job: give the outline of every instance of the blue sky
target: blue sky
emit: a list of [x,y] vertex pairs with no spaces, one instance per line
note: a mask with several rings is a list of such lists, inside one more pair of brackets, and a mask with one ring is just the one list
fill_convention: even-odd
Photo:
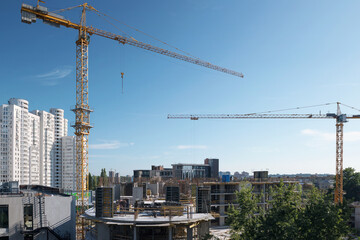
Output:
[[[97,9],[115,18],[209,62],[244,73],[243,79],[183,62],[95,36],[91,38],[89,53],[90,106],[95,109],[90,119],[94,126],[90,136],[90,173],[99,174],[101,168],[114,169],[123,175],[132,174],[132,169],[147,169],[154,165],[170,167],[172,163],[202,163],[206,157],[220,158],[220,170],[239,171],[267,170],[271,173],[335,173],[335,120],[202,120],[198,121],[166,119],[167,113],[246,113],[312,105],[338,101],[359,108],[360,36],[358,29],[360,3],[356,1],[279,1],[199,0],[167,1],[163,0],[109,1],[88,1]],[[72,29],[50,27],[39,21],[31,26],[20,22],[20,0],[2,2],[0,45],[0,72],[1,76],[0,103],[6,103],[9,98],[16,97],[28,99],[31,109],[63,108],[68,119],[73,122],[74,114],[69,110],[75,103],[75,41],[78,33]],[[344,167],[351,166],[360,171],[360,124],[354,119],[345,124],[344,157]],[[121,34],[119,30],[94,14],[88,14],[88,24],[98,28]],[[138,40],[166,48],[162,44],[123,25],[116,23],[120,29]],[[45,4],[51,11],[81,4],[81,1],[67,0],[61,1],[47,0]],[[336,112],[336,105],[286,112],[303,113]],[[80,13],[78,8],[62,14],[77,23]],[[124,73],[124,94],[122,94],[120,72]],[[344,113],[359,113],[351,109],[343,108]],[[35,5],[36,1],[23,1]]]

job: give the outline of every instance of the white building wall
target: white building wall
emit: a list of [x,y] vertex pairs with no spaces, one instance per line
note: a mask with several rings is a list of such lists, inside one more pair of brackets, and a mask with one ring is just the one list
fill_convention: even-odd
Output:
[[29,184],[34,184],[32,185],[40,184],[40,117],[31,113],[29,113],[30,122],[29,126],[30,130],[29,149]]
[[10,160],[9,149],[10,146],[9,141],[9,129],[8,127],[10,115],[9,117],[9,106],[7,105],[3,105],[1,106],[0,107],[0,182],[5,182],[9,181],[10,177],[10,168],[9,164]]
[[67,121],[64,117],[64,110],[60,109],[53,108],[49,110],[54,116],[54,135],[55,139],[54,146],[53,172],[53,186],[58,188],[62,188],[62,168],[63,170],[62,163],[62,142],[61,138],[65,136],[67,136]]
[[54,126],[55,122],[54,119],[54,115],[45,111],[36,110],[32,112],[40,117],[40,165],[40,185],[53,186],[53,163],[55,148],[54,144],[55,140],[55,136]]
[[[38,168],[38,161],[34,160],[31,164],[31,157],[38,155],[38,148],[33,145],[38,137],[39,122],[39,118],[28,112],[28,102],[25,100],[12,98],[5,104],[0,107],[0,163],[1,161],[0,169],[0,182],[13,181],[19,181],[19,184],[32,184],[32,175],[35,174]],[[38,182],[35,177],[35,183]]]
[[65,190],[69,190],[76,191],[76,164],[75,137],[71,136],[62,137],[62,186]]
[[67,130],[68,120],[64,118],[64,111],[61,109],[50,109],[52,113],[37,110],[29,112],[29,105],[28,101],[21,99],[11,98],[8,103],[0,106],[0,182],[15,181],[19,181],[19,184],[37,184],[49,186],[62,187],[62,155],[61,138],[67,135]]

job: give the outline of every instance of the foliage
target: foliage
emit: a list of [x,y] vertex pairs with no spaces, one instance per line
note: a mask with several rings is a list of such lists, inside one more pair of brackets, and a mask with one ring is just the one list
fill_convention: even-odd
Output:
[[262,240],[283,239],[301,240],[306,239],[328,239],[326,240],[338,239],[348,233],[347,219],[348,219],[347,211],[344,210],[344,206],[338,205],[334,205],[333,200],[314,188],[308,193],[305,199],[301,198],[302,193],[292,184],[286,185],[281,181],[278,186],[274,187],[270,192],[269,210],[265,213],[258,206],[258,198],[252,191],[250,187],[242,187],[239,193],[237,193],[237,203],[239,203],[239,207],[231,207],[228,213],[228,222],[232,229],[232,239]]
[[105,177],[103,178],[107,177],[106,169],[104,168],[102,168],[101,171],[100,177]]
[[102,168],[101,171],[99,182],[100,185],[104,186],[108,186],[108,177],[106,171],[106,169],[104,168]]
[[89,190],[96,190],[96,188],[98,185],[99,181],[99,177],[94,175],[90,175],[92,174],[90,172],[88,176],[89,186]]
[[270,190],[270,196],[272,196],[272,200],[270,200],[270,206],[272,206],[267,212],[265,217],[261,219],[262,230],[260,235],[260,239],[279,239],[277,240],[286,239],[294,239],[297,233],[297,229],[296,222],[300,213],[301,209],[301,192],[296,191],[296,186],[294,184],[286,185],[281,181],[279,185],[275,187]]
[[348,233],[347,219],[349,219],[349,213],[344,206],[340,205],[334,205],[332,196],[327,196],[314,188],[308,197],[307,202],[300,214],[298,220],[297,226],[299,231],[299,235],[298,239],[328,239],[326,240],[338,239]]
[[359,172],[355,172],[355,169],[350,167],[343,170],[343,189],[346,194],[344,196],[345,199],[349,201],[360,201],[360,174]]
[[201,238],[203,239],[201,240],[220,240],[220,239],[216,237],[211,234],[207,234]]
[[[254,195],[252,192],[252,189],[249,184],[242,184],[240,192],[235,193],[237,194],[237,204],[239,204],[240,208],[234,207],[236,206],[231,206],[227,212],[228,216],[227,220],[232,229],[232,239],[251,239],[258,230],[260,215],[262,218],[264,211],[258,207],[259,197]],[[240,235],[239,233],[243,233]]]

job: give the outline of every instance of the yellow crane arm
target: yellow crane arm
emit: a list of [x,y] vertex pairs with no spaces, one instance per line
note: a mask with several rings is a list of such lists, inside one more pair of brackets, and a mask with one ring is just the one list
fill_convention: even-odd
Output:
[[41,19],[46,23],[50,24],[57,27],[60,27],[60,25],[70,28],[76,29],[80,29],[81,27],[80,25],[72,22],[64,18],[63,16],[53,13],[47,11],[47,8],[41,6],[35,7],[32,6],[27,4],[22,4],[21,11],[21,18],[22,22],[30,24],[36,22],[37,18]]
[[47,8],[41,6],[35,7],[26,4],[22,4],[21,12],[22,14],[22,21],[26,23],[31,23],[36,22],[36,18],[42,19],[46,23],[52,25],[56,27],[64,26],[70,28],[83,30],[88,33],[108,38],[119,42],[123,44],[126,44],[137,47],[167,56],[191,63],[205,67],[239,77],[244,77],[243,74],[232,70],[215,65],[197,58],[194,58],[187,56],[171,51],[157,47],[153,46],[149,44],[109,32],[95,28],[74,23],[57,14],[47,11]]
[[188,119],[192,120],[207,119],[335,119],[340,122],[346,122],[346,119],[359,119],[360,115],[350,115],[340,114],[338,115],[334,113],[328,113],[326,114],[169,114],[167,118],[170,119]]
[[339,105],[339,101],[337,104],[338,109],[337,113],[317,114],[258,114],[254,113],[246,114],[169,114],[167,118],[170,119],[188,119],[192,120],[207,119],[335,119],[336,121],[336,178],[334,198],[335,203],[343,203],[343,124],[349,119],[360,119],[360,115],[347,115],[341,113]]

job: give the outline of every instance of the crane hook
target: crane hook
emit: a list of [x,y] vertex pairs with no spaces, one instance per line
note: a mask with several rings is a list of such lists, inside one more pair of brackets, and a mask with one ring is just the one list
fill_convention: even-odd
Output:
[[121,72],[122,86],[122,95],[123,93],[123,82],[124,72]]

